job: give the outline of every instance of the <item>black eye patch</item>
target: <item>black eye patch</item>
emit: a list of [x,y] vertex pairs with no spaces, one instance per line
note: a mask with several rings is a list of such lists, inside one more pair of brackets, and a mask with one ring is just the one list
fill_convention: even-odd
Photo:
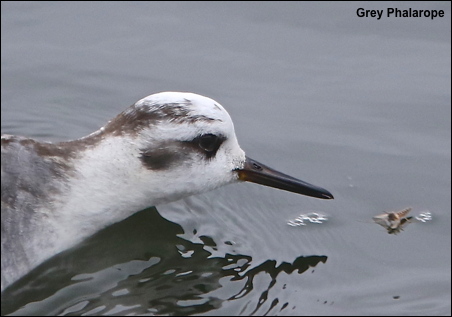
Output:
[[183,151],[176,151],[171,148],[166,148],[162,149],[152,149],[142,152],[140,158],[142,162],[145,167],[151,170],[163,170],[168,169],[173,166],[180,163],[182,161],[187,157]]
[[193,154],[198,153],[202,155],[207,159],[212,159],[216,154],[221,145],[226,139],[223,135],[204,134],[190,141],[166,141],[145,149],[142,149],[140,158],[144,166],[148,169],[156,171],[157,170],[165,170],[180,165],[182,165],[191,160],[196,159]]

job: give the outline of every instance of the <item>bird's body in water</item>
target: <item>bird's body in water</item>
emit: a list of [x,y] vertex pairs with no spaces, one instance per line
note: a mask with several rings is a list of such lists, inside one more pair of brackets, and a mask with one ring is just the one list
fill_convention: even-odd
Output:
[[247,157],[240,147],[236,138],[232,121],[225,109],[213,99],[191,93],[165,92],[148,96],[138,101],[97,131],[83,138],[67,142],[53,143],[40,142],[29,138],[9,135],[2,136],[2,187],[1,234],[2,254],[1,267],[2,273],[1,284],[2,290],[50,257],[80,242],[103,228],[120,221],[147,207],[174,201],[184,197],[208,191],[224,185],[240,181],[248,181],[319,198],[330,199],[334,198],[328,191],[276,171]]

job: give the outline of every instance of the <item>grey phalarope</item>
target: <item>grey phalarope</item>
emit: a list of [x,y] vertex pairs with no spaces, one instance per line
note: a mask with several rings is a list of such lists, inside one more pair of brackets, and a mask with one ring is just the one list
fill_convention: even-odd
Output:
[[332,194],[326,190],[281,173],[247,157],[237,142],[232,121],[229,115],[221,105],[212,99],[192,93],[172,92],[162,92],[145,97],[128,108],[95,132],[78,140],[56,143],[41,142],[28,138],[3,134],[1,141],[2,148],[1,187],[2,206],[1,213],[1,286],[2,290],[48,258],[76,244],[94,233],[147,207],[174,201],[187,196],[211,190],[221,186],[239,181],[247,181],[319,198],[333,199]]

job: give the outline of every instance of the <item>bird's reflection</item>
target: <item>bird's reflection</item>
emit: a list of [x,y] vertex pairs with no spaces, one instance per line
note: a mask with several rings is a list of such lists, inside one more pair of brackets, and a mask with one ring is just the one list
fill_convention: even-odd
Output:
[[[253,314],[269,300],[269,292],[276,283],[279,273],[291,274],[295,271],[300,274],[321,262],[326,263],[327,256],[298,257],[291,263],[284,262],[278,265],[275,260],[268,260],[256,265],[251,256],[238,254],[226,254],[222,257],[211,257],[211,253],[204,246],[215,243],[211,237],[201,237],[202,243],[194,243],[177,236],[184,232],[180,226],[161,217],[155,208],[149,208],[119,223],[105,229],[78,246],[54,257],[11,286],[2,293],[2,314],[23,315],[111,315],[144,314],[187,315],[204,313],[220,308],[225,301],[235,301],[249,296],[253,306]],[[262,272],[272,278],[266,287],[255,288],[254,278]],[[271,308],[279,303],[276,297],[271,303],[267,303]],[[219,288],[224,288],[221,296],[213,294]]]

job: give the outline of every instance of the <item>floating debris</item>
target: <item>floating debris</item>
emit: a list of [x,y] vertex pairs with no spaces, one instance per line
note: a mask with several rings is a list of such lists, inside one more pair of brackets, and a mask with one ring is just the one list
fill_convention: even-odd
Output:
[[410,223],[413,217],[406,217],[408,213],[413,209],[409,207],[400,211],[390,212],[385,212],[382,214],[373,217],[374,222],[382,226],[386,229],[389,234],[395,234],[400,233],[407,224]]
[[420,212],[419,215],[407,217],[408,213],[413,209],[411,208],[407,208],[400,211],[394,212],[385,212],[372,218],[374,222],[382,226],[387,230],[389,234],[396,234],[401,232],[409,223],[418,222],[424,223],[432,220],[432,214],[430,211],[426,210]]
[[313,223],[320,224],[328,220],[327,216],[326,215],[315,212],[311,212],[306,214],[302,214],[295,219],[294,220],[290,220],[287,224],[291,226],[304,226],[308,223]]

